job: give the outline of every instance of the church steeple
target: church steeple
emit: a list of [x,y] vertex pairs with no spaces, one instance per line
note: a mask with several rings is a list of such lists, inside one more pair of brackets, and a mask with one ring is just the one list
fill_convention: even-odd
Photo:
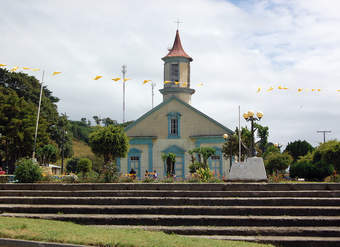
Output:
[[164,62],[166,58],[171,57],[182,57],[186,58],[190,60],[190,62],[194,60],[184,51],[184,50],[182,46],[178,30],[176,30],[176,34],[174,43],[172,48],[166,56],[161,59],[163,60]]
[[190,64],[193,60],[184,50],[182,46],[178,30],[177,29],[174,43],[172,48],[171,48],[166,56],[161,59],[164,61],[164,88],[159,91],[163,94],[163,101],[171,97],[171,96],[175,96],[179,98],[185,102],[190,104],[191,100],[191,95],[196,91],[190,88]]

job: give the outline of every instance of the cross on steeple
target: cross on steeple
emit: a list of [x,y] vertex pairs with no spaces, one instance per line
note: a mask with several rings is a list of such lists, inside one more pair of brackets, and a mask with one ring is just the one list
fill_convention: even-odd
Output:
[[177,31],[179,28],[179,24],[184,22],[181,22],[177,17],[177,21],[174,22],[177,23]]

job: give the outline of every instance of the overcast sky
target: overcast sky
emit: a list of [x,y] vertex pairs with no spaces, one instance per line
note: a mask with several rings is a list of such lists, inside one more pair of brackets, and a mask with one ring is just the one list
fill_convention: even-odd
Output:
[[[316,130],[332,130],[327,139],[340,138],[340,116],[339,112],[340,90],[340,1],[336,0],[184,0],[147,0],[143,1],[137,0],[2,0],[0,10],[0,62],[10,66],[24,66],[45,69],[47,73],[45,80],[48,87],[61,100],[58,104],[59,112],[66,112],[71,120],[78,120],[82,117],[90,118],[93,122],[92,116],[108,117],[122,122],[122,83],[115,83],[110,78],[121,77],[121,65],[127,64],[127,77],[133,79],[127,82],[127,120],[135,120],[151,108],[151,85],[142,85],[142,80],[149,79],[156,83],[155,104],[163,102],[159,90],[163,85],[163,62],[161,58],[167,54],[167,48],[172,46],[175,35],[177,17],[183,22],[179,29],[184,50],[194,59],[191,65],[191,85],[197,92],[191,97],[193,106],[233,130],[238,124],[238,105],[242,113],[248,110],[262,111],[264,116],[260,123],[270,127],[270,141],[286,146],[289,141],[306,140],[315,146],[324,139]],[[42,72],[28,72],[40,79]],[[52,77],[52,71],[61,71],[62,74]],[[97,75],[104,76],[99,81],[92,80]],[[277,90],[278,86],[287,87],[289,90]],[[271,87],[275,89],[270,92],[265,91]],[[302,92],[298,93],[297,88],[303,88]],[[313,93],[311,89],[322,89]],[[258,86],[263,89],[257,94]],[[242,120],[241,125],[249,124]]]

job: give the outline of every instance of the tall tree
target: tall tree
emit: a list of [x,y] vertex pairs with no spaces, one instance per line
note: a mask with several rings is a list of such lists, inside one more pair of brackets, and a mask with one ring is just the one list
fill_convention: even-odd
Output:
[[[19,158],[32,155],[36,117],[41,85],[37,79],[31,76],[21,73],[10,72],[0,68],[0,130],[1,136],[0,147],[3,161],[7,164],[10,174],[14,169],[14,163]],[[58,98],[52,96],[52,92],[45,87],[43,87],[42,101],[37,140],[37,147],[45,145],[50,142],[51,131],[50,127],[55,123],[58,118],[57,107],[55,103],[58,102]]]
[[100,126],[100,124],[102,120],[97,116],[93,116],[93,118],[98,126],[99,124]]
[[304,156],[308,153],[313,151],[314,149],[312,145],[306,141],[304,140],[305,141],[297,140],[299,141],[289,142],[285,150],[287,152],[293,157],[294,162],[298,160],[299,157]]
[[115,162],[116,158],[121,157],[126,157],[129,144],[128,139],[122,127],[110,125],[106,127],[99,126],[95,131],[90,134],[89,139],[89,143],[92,150],[95,154],[104,157],[104,164],[106,165],[111,162]]
[[266,145],[268,144],[269,128],[267,126],[263,126],[259,124],[255,123],[254,122],[255,127],[257,130],[257,137],[261,139],[255,144],[257,144],[259,149],[260,149],[262,154],[265,152]]
[[[15,168],[15,162],[19,159],[26,156],[31,156],[33,151],[34,136],[35,130],[36,114],[34,105],[25,101],[23,98],[19,98],[14,90],[6,90],[0,87],[0,130],[1,136],[0,148],[5,157],[5,163],[8,168],[9,173],[13,173]],[[48,143],[49,139],[47,132],[47,123],[45,119],[41,117],[38,132],[38,137],[37,146],[43,145]]]
[[[239,156],[239,139],[238,134],[239,136],[238,128],[236,128],[235,133],[232,135],[228,137],[231,139],[229,139],[223,144],[222,151],[225,158],[230,158],[230,148],[231,150],[232,156]],[[246,127],[242,127],[241,132],[241,149],[242,157],[240,157],[241,160],[248,156],[250,152],[251,138],[251,131]]]

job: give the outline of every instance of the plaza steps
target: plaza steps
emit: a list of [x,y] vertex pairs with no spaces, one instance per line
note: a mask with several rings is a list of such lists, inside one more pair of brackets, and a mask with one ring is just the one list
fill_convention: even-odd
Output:
[[279,184],[251,183],[197,184],[150,184],[135,183],[131,184],[0,184],[0,211],[2,216],[49,219],[75,222],[81,224],[111,227],[127,227],[161,231],[194,237],[198,236],[217,239],[238,240],[271,243],[281,246],[340,246],[340,184],[330,183]]

